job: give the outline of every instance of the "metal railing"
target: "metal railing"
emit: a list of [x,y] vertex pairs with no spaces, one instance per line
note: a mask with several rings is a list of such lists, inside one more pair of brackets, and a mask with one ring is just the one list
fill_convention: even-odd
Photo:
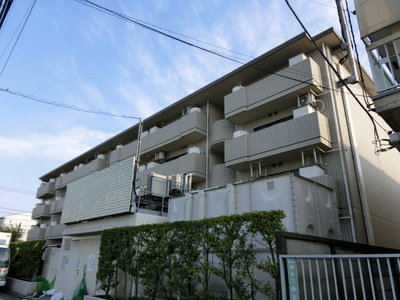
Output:
[[358,255],[359,254],[351,255],[281,255],[279,259],[280,261],[280,268],[282,299],[298,300],[303,299],[369,299],[400,299],[400,254]]

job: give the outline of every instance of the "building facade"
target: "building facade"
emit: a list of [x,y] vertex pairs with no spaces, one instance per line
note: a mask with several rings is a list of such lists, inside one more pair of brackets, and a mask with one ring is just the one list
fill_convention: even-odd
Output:
[[[338,81],[324,57],[345,77],[349,75],[349,68],[342,58],[347,55],[341,46],[341,39],[331,28],[312,38],[321,49],[321,53],[306,34],[301,34],[144,120],[142,135],[139,124],[132,127],[42,176],[36,197],[40,200],[31,216],[39,222],[29,231],[28,240],[45,240],[49,246],[42,274],[50,280],[56,277],[56,288],[72,293],[85,273],[89,294],[96,291],[95,277],[101,231],[107,228],[180,220],[197,219],[256,210],[283,209],[287,216],[284,222],[289,231],[389,247],[400,248],[400,222],[396,213],[400,210],[400,178],[396,167],[400,162],[398,153],[389,152],[376,156],[374,144],[374,126],[360,103],[343,87],[338,87]],[[374,85],[369,76],[364,74],[364,84],[354,84],[349,87],[360,98],[364,91],[369,97],[374,96]],[[139,160],[137,176],[134,167],[137,156]]]
[[373,78],[376,84],[377,95],[373,97],[373,108],[390,126],[392,130],[389,133],[389,142],[390,146],[400,151],[400,45],[400,3],[395,0],[355,0],[357,15],[361,36],[365,44],[373,74]]
[[4,216],[0,218],[0,226],[10,226],[17,227],[21,229],[22,234],[19,240],[22,241],[26,241],[28,232],[31,228],[31,226],[36,225],[36,221],[32,219],[32,215],[29,211],[25,213],[21,213]]

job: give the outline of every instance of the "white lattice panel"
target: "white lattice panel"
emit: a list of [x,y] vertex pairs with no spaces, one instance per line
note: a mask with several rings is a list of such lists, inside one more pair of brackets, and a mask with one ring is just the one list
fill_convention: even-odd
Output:
[[91,174],[68,184],[64,206],[61,221],[63,223],[68,223],[96,218],[103,217],[128,212],[130,208],[132,189],[132,159],[127,159],[105,169]]

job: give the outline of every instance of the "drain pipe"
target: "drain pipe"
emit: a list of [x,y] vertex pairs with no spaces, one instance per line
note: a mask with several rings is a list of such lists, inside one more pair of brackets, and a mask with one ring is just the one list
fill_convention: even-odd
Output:
[[137,180],[138,170],[140,162],[141,148],[142,137],[143,125],[143,120],[140,118],[138,118],[139,122],[138,123],[137,146],[136,153],[136,157],[133,158],[133,164],[132,193],[131,195],[129,212],[132,212],[133,204],[134,201],[138,201],[137,202],[136,212],[138,208],[140,201],[140,195],[138,195],[136,190],[137,188]]
[[[341,169],[343,178],[345,194],[346,196],[348,212],[348,217],[340,217],[343,218],[349,218],[350,222],[350,226],[352,237],[352,242],[357,242],[356,233],[354,222],[353,210],[351,204],[351,200],[350,191],[348,183],[348,175],[346,171],[345,166],[344,152],[345,150],[343,144],[343,139],[341,131],[339,129],[338,117],[337,98],[334,92],[335,87],[332,87],[332,82],[335,82],[332,75],[332,71],[326,61],[324,61],[325,67],[327,71],[328,79],[330,90],[329,92],[333,103],[332,108],[333,108],[334,120],[335,129],[338,141],[339,152]],[[321,47],[324,54],[327,58],[329,52],[326,45],[322,43]],[[332,60],[332,56],[329,56],[329,59]]]
[[209,99],[207,100],[206,117],[206,158],[206,164],[205,168],[206,176],[206,190],[208,187],[209,167],[209,116],[210,110],[209,103]]
[[[348,102],[348,98],[342,87],[340,89],[344,105],[344,109],[345,115],[350,141],[356,177],[361,207],[364,223],[367,240],[369,245],[374,245],[375,243],[371,223],[369,210],[367,200],[366,190],[365,188],[363,176],[360,159],[360,155],[358,151],[358,146],[355,138],[353,124],[351,116],[351,111]],[[341,67],[339,63],[338,68],[338,72],[341,73]]]

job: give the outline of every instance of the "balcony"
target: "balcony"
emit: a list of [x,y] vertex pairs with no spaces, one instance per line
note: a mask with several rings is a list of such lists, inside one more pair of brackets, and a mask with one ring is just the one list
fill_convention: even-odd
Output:
[[46,228],[42,228],[38,226],[32,226],[30,230],[28,232],[27,237],[27,241],[44,240],[44,239]]
[[131,156],[135,155],[137,147],[137,141],[135,141],[130,143],[123,146],[121,145],[117,146],[117,148],[112,151],[111,152],[109,158],[109,164],[111,165],[118,162],[123,160]]
[[46,183],[42,183],[40,187],[37,190],[36,197],[39,198],[46,198],[46,197],[55,195],[55,182],[50,182]]
[[32,219],[38,219],[44,217],[50,217],[50,204],[36,204],[36,205],[32,212]]
[[62,211],[64,206],[65,198],[60,198],[62,199],[56,200],[51,201],[50,206],[50,214],[58,213]]
[[297,104],[297,96],[306,93],[311,89],[317,94],[322,91],[318,81],[321,77],[320,69],[316,62],[310,58],[308,58],[302,61],[265,78],[251,85],[242,88],[230,94],[226,95],[224,100],[225,106],[225,118],[226,118],[237,124],[244,124],[250,121],[264,116],[277,110]]
[[180,174],[192,173],[193,181],[200,180],[204,180],[206,171],[205,170],[206,163],[205,162],[205,157],[203,154],[193,153],[188,154],[178,158],[162,164],[155,165],[155,166],[142,172],[144,173],[148,173],[152,172],[166,176]]
[[64,224],[55,224],[57,225],[48,226],[46,227],[45,232],[44,238],[47,240],[48,239],[62,239],[62,237],[64,230],[66,227],[66,225]]
[[256,132],[225,141],[225,166],[240,170],[247,169],[249,163],[263,160],[267,162],[272,159],[279,158],[283,160],[287,160],[301,157],[299,152],[307,149],[320,147],[323,150],[329,150],[331,147],[330,137],[327,118],[319,112],[315,112],[310,114],[281,123]]
[[82,164],[78,166],[76,166],[74,170],[66,174],[60,176],[56,179],[55,188],[59,188],[62,187],[75,180],[85,176],[95,171],[98,171],[103,169],[106,168],[107,164],[107,160],[103,157],[99,157],[86,164]]
[[189,144],[193,143],[206,138],[206,115],[198,111],[193,111],[188,114],[183,116],[178,120],[161,128],[154,128],[154,131],[144,136],[142,140],[142,154],[147,154],[151,155],[158,151],[170,151]]

